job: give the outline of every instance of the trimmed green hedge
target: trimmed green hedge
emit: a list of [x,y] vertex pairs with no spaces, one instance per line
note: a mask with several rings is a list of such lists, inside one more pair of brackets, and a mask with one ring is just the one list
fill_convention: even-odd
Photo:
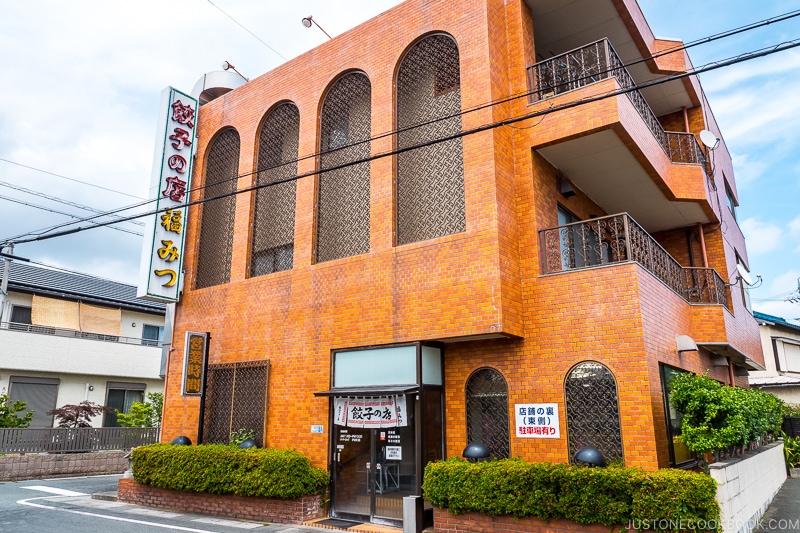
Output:
[[225,445],[178,446],[167,444],[155,444],[134,449],[132,457],[134,480],[139,483],[168,489],[217,494],[230,494],[271,498],[295,498],[324,492],[329,484],[329,473],[319,468],[313,467],[307,457],[293,450],[265,449],[241,449]]
[[678,521],[692,529],[692,524],[719,523],[719,508],[715,498],[717,483],[707,475],[687,471],[670,469],[648,472],[633,468],[593,468],[551,463],[528,463],[518,459],[507,459],[487,462],[469,463],[457,457],[443,461],[429,463],[425,470],[423,493],[434,506],[448,509],[455,514],[477,512],[493,516],[536,517],[543,520],[558,518],[585,524],[621,525],[654,520]]

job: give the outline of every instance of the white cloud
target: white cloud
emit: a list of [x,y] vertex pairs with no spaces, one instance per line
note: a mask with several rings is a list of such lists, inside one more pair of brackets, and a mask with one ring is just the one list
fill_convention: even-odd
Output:
[[765,254],[777,250],[784,244],[783,235],[783,230],[778,226],[771,224],[764,223],[756,218],[747,218],[739,224],[742,231],[746,238],[748,251],[752,255],[756,255]]

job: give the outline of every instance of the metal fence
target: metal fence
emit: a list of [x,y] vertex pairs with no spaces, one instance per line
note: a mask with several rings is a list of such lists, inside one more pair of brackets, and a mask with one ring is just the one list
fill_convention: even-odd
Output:
[[596,42],[551,58],[528,67],[528,76],[531,89],[531,101],[547,99],[612,77],[616,79],[622,89],[628,89],[627,96],[670,160],[677,163],[688,163],[705,165],[706,159],[694,135],[677,132],[666,132],[641,93],[636,87],[636,83],[611,45],[608,39],[602,39]]
[[543,274],[581,269],[630,261],[636,261],[689,303],[720,304],[730,309],[727,286],[715,270],[710,268],[694,268],[682,267],[658,242],[627,214],[623,213],[545,229],[539,231],[541,261]]
[[11,322],[0,322],[0,330],[6,330],[62,337],[75,338],[137,345],[161,347],[163,342],[152,339],[135,338],[104,334],[38,325],[26,324]]
[[156,443],[159,437],[159,428],[77,428],[73,429],[59,428],[0,428],[0,453],[32,453],[85,452],[107,450],[124,450],[139,446]]

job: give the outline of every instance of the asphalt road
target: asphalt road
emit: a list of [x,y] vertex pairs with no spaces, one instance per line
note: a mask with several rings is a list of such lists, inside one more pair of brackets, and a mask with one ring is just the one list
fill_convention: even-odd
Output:
[[0,483],[0,532],[27,533],[133,533],[171,531],[203,533],[242,533],[248,531],[259,533],[320,533],[323,529],[311,527],[283,525],[233,520],[187,513],[169,512],[121,503],[92,499],[90,494],[115,491],[120,476],[114,475]]

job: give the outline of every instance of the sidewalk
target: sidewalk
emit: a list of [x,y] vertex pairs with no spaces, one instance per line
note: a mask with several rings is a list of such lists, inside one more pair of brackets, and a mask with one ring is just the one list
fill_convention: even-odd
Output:
[[768,508],[760,520],[758,526],[753,529],[753,533],[774,533],[779,531],[782,533],[800,533],[800,479],[796,478],[788,478],[785,482]]

